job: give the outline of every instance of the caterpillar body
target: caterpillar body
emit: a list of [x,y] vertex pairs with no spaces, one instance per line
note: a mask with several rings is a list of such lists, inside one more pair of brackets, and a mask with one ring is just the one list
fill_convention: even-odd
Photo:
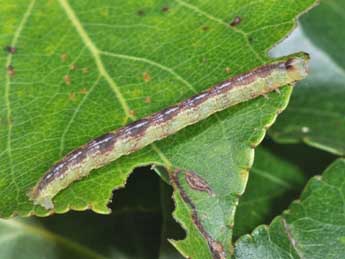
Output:
[[41,178],[28,194],[29,198],[35,203],[49,209],[54,207],[52,199],[56,194],[67,187],[73,182],[87,176],[91,170],[101,167],[115,160],[124,155],[130,154],[156,141],[173,134],[186,127],[204,119],[217,112],[242,102],[264,95],[285,85],[294,83],[301,80],[307,76],[307,70],[308,54],[288,58],[282,61],[278,61],[255,68],[218,84],[190,98],[175,105],[129,124],[128,125],[99,137],[69,153],[64,158],[53,165]]

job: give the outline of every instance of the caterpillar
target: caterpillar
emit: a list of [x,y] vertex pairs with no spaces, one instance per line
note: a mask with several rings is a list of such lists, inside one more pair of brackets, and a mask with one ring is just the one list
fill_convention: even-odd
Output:
[[73,182],[87,176],[91,170],[99,168],[123,156],[134,152],[156,141],[173,134],[186,127],[204,119],[217,112],[242,102],[247,101],[266,94],[283,86],[301,80],[307,76],[307,64],[310,56],[303,54],[260,66],[249,71],[217,84],[210,88],[175,105],[129,124],[123,127],[105,134],[92,140],[86,144],[67,154],[64,158],[53,165],[40,179],[28,194],[33,203],[40,205],[47,209],[51,209],[54,207],[52,199],[57,193],[66,188]]

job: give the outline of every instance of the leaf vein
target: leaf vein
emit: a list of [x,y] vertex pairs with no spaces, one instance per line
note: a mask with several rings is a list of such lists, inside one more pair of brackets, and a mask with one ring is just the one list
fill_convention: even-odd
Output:
[[[194,93],[198,93],[198,92],[192,84],[186,80],[181,76],[173,69],[164,65],[161,64],[155,61],[145,58],[133,56],[121,54],[105,51],[100,51],[101,54],[108,56],[125,59],[141,62],[143,62],[159,68],[162,70],[167,72],[174,76],[176,79],[188,87]],[[223,133],[224,135],[225,130],[223,126],[223,124],[218,114],[214,115],[222,127]]]
[[286,234],[289,241],[290,241],[291,245],[295,251],[298,256],[298,257],[302,259],[305,258],[302,252],[298,247],[298,245],[297,240],[293,238],[291,230],[289,225],[285,219],[283,218],[281,219],[283,227],[283,228]]
[[[10,99],[10,87],[11,83],[10,76],[7,72],[6,76],[5,89],[5,104],[7,111],[7,122],[8,126],[7,143],[7,148],[6,148],[8,153],[9,159],[10,170],[12,178],[12,181],[17,191],[17,201],[18,199],[19,191],[19,187],[17,183],[14,179],[14,174],[12,156],[11,141],[12,143],[12,115]],[[34,1],[31,1],[26,10],[20,22],[18,27],[15,32],[13,38],[11,42],[11,46],[16,46],[19,39],[21,33],[28,19],[31,14],[36,1],[37,0],[32,0]],[[12,56],[14,55],[8,54],[6,61],[6,68],[7,68],[11,65],[12,61]]]
[[248,34],[245,32],[235,27],[231,27],[228,23],[224,22],[223,20],[218,18],[195,6],[189,3],[187,3],[182,0],[175,0],[175,2],[176,2],[182,6],[183,6],[195,12],[204,16],[210,20],[211,20],[223,25],[228,28],[233,30],[235,32],[242,35],[245,40],[247,45],[251,51],[255,56],[261,63],[264,63],[264,60],[259,54],[253,47],[250,43],[249,41]]
[[197,93],[196,89],[193,87],[194,86],[178,74],[172,69],[159,63],[152,60],[146,58],[138,57],[127,55],[114,53],[106,51],[100,51],[101,54],[108,56],[131,60],[146,63],[159,68],[169,73],[175,77],[181,82],[189,88],[195,93]]
[[105,67],[102,61],[100,56],[100,52],[96,45],[93,42],[87,33],[84,29],[82,25],[71,6],[69,5],[68,0],[58,0],[61,6],[69,19],[74,26],[82,40],[87,47],[91,53],[95,61],[97,67],[100,73],[105,79],[115,94],[121,105],[125,113],[128,118],[134,119],[133,115],[131,115],[130,109],[117,84],[111,77]]
[[[83,41],[90,51],[95,61],[97,67],[100,73],[105,79],[117,97],[125,113],[127,118],[130,118],[135,121],[136,117],[130,113],[131,111],[128,105],[119,88],[115,82],[110,76],[103,63],[101,59],[101,52],[93,42],[87,33],[84,29],[82,25],[71,6],[69,5],[68,0],[58,0],[61,6],[65,12],[67,16],[74,26]],[[163,161],[166,164],[171,164],[164,154],[160,151],[158,147],[153,144],[151,146]]]
[[67,124],[61,137],[60,143],[60,147],[59,156],[61,157],[63,153],[64,149],[65,139],[65,137],[81,108],[91,93],[96,87],[100,80],[100,74],[92,86],[87,93],[82,99],[79,103],[70,119]]

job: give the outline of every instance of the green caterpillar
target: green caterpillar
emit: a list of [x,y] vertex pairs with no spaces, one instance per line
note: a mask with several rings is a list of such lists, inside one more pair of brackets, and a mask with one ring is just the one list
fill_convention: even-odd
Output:
[[242,102],[264,95],[285,85],[294,83],[301,80],[307,76],[307,64],[309,59],[307,54],[303,54],[298,57],[291,57],[283,61],[279,61],[261,66],[220,83],[186,100],[152,115],[129,124],[124,127],[108,133],[91,141],[68,154],[60,161],[50,168],[38,182],[28,195],[33,202],[49,209],[53,208],[52,198],[60,191],[68,187],[71,183],[88,175],[91,170],[101,167],[117,159],[122,156],[136,151],[156,141],[173,134],[186,127],[204,119],[217,112]]

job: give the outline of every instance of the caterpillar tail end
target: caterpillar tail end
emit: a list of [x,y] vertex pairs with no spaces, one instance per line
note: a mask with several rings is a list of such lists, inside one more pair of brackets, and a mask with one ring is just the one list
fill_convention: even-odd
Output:
[[52,201],[52,197],[51,196],[47,196],[37,193],[38,192],[34,189],[27,193],[27,195],[29,198],[34,204],[35,205],[39,205],[43,207],[47,210],[53,209],[54,207],[54,205]]

